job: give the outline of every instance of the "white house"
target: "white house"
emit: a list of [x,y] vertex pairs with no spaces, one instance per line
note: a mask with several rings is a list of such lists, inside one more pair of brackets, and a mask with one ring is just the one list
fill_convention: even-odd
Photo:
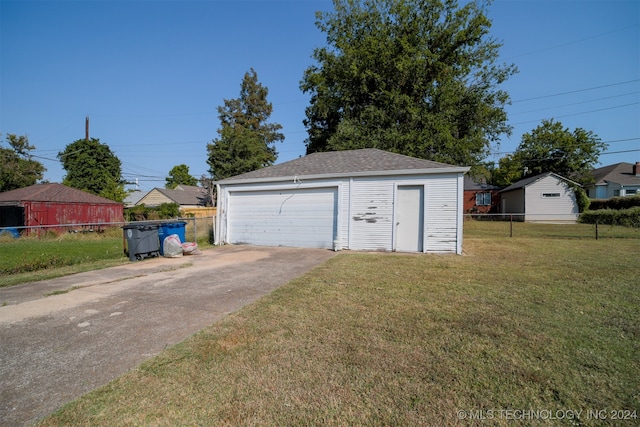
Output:
[[594,184],[586,188],[589,198],[606,199],[614,197],[620,197],[640,195],[640,161],[634,164],[623,162],[606,166],[591,171],[594,178]]
[[552,222],[556,223],[569,222],[575,222],[579,214],[579,210],[575,195],[571,185],[580,185],[557,174],[549,172],[521,180],[507,187],[500,191],[501,199],[500,209],[503,214],[518,214],[516,219],[528,222]]
[[269,246],[313,247],[335,249],[396,251],[461,254],[462,250],[463,175],[469,168],[449,165],[373,149],[315,153],[304,157],[216,182],[218,214],[216,244],[249,244]]

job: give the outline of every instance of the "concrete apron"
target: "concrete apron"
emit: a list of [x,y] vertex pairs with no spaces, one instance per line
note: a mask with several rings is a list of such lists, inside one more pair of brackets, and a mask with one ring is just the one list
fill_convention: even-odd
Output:
[[[332,251],[320,249],[276,248],[245,246],[226,246],[205,251],[201,254],[176,258],[154,258],[107,269],[78,274],[61,278],[0,289],[0,426],[26,426],[51,413],[64,404],[106,383],[194,333],[306,272],[335,255]],[[52,295],[56,290],[69,292]]]

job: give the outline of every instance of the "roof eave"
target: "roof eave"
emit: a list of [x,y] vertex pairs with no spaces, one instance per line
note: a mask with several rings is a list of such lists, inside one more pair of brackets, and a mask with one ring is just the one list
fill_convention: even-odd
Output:
[[385,176],[402,175],[423,175],[461,173],[465,173],[469,171],[471,167],[446,167],[442,168],[412,169],[373,171],[350,172],[302,175],[294,175],[274,177],[253,178],[241,179],[234,179],[232,178],[218,181],[214,181],[214,184],[225,185],[230,185],[252,183],[284,182],[298,180],[300,181],[305,180],[359,177]]

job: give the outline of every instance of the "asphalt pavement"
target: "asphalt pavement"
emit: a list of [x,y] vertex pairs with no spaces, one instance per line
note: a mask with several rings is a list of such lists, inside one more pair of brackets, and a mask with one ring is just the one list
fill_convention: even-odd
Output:
[[336,253],[322,249],[278,248],[247,246],[240,245],[203,250],[201,254],[176,258],[152,258],[116,267],[0,289],[0,426],[26,426],[51,413],[64,404],[108,382],[198,331],[259,298],[331,258]]

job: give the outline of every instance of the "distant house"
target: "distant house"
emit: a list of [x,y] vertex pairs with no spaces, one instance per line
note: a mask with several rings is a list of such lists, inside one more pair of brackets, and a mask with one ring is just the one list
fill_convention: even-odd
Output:
[[554,173],[549,172],[521,180],[507,187],[500,191],[500,212],[507,214],[518,214],[514,219],[523,220],[527,222],[552,222],[556,223],[569,222],[575,222],[579,214],[579,210],[574,191],[570,186],[579,184]]
[[138,190],[134,191],[133,191],[128,194],[124,201],[124,205],[127,209],[128,208],[135,206],[138,201],[145,195],[147,194],[146,192]]
[[27,227],[78,224],[85,224],[123,222],[123,204],[76,189],[55,183],[48,184],[38,184],[27,187],[0,193],[0,227]]
[[206,189],[200,187],[181,185],[172,190],[161,188],[154,188],[138,200],[135,205],[144,205],[148,207],[156,207],[166,203],[176,203],[183,215],[204,216],[214,216],[216,209],[207,206],[209,198]]
[[498,210],[500,200],[499,187],[487,184],[482,182],[478,182],[468,175],[464,175],[464,212],[468,214],[481,213],[487,213]]
[[633,164],[623,162],[592,170],[592,175],[594,179],[594,183],[586,188],[587,194],[590,198],[599,199],[607,199],[613,197],[620,197],[640,195],[640,161]]

